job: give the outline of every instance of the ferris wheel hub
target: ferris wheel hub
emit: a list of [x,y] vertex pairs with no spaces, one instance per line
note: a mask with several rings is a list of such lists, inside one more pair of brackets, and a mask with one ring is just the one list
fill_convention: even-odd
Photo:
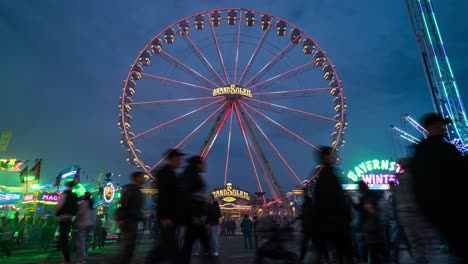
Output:
[[213,91],[213,95],[214,97],[219,96],[225,96],[229,98],[236,98],[245,96],[246,97],[252,98],[252,94],[251,90],[234,84],[230,84],[232,85],[216,88]]

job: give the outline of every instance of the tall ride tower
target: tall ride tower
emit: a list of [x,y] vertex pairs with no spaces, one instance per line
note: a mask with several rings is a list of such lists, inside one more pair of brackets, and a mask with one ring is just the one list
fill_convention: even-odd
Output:
[[405,0],[414,32],[421,56],[429,86],[435,111],[445,117],[449,118],[453,121],[449,126],[449,140],[466,154],[468,143],[468,119],[459,92],[455,78],[446,52],[433,8],[430,0]]

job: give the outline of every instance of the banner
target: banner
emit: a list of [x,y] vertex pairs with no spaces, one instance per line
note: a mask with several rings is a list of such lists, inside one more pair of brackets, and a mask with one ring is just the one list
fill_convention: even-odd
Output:
[[0,152],[2,152],[6,151],[11,139],[12,135],[12,131],[10,130],[4,130],[0,138]]

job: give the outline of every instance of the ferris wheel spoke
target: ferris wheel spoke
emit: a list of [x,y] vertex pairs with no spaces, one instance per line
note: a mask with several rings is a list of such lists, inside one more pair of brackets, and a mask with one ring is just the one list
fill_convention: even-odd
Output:
[[[191,132],[174,147],[175,148],[179,148],[191,137],[202,127],[216,114],[222,109],[224,108],[227,103],[228,102],[225,102],[219,107],[203,121]],[[158,161],[155,165],[151,167],[150,172],[154,170],[157,166],[161,164],[161,162],[165,160],[167,157],[167,155],[166,154],[163,158]]]
[[225,169],[224,182],[224,186],[226,186],[227,182],[228,169],[229,165],[230,151],[231,139],[232,133],[233,115],[234,111],[233,110],[234,104],[231,105],[230,121],[229,128],[228,141],[226,159]]
[[232,109],[232,107],[228,107],[227,110],[228,111],[222,112],[220,113],[220,117],[223,116],[223,117],[220,123],[213,127],[213,131],[216,131],[213,136],[210,143],[204,147],[202,152],[200,156],[204,159],[206,159],[217,139],[224,126],[229,115]]
[[259,179],[258,173],[255,165],[251,151],[251,149],[247,136],[244,126],[239,114],[238,109],[236,104],[235,103],[234,107],[237,119],[243,136],[245,145],[249,156],[254,173],[254,174],[256,178],[258,187],[261,192],[263,192],[263,189]]
[[298,182],[302,185],[302,181],[300,179],[297,175],[283,156],[265,133],[263,130],[243,105],[241,103],[241,111],[244,111],[250,119],[251,121],[262,135],[283,163],[283,164],[291,173]]
[[241,102],[241,103],[254,111],[260,116],[264,119],[269,121],[290,135],[291,135],[296,139],[298,139],[307,145],[313,148],[318,151],[320,151],[320,149],[316,146],[300,136],[290,130],[276,121],[269,117],[265,114],[259,111],[247,103],[243,102]]
[[277,200],[278,196],[275,189],[274,188],[270,178],[267,173],[266,168],[263,168],[267,165],[261,161],[260,155],[256,149],[252,147],[252,151],[254,155],[256,161],[264,179],[269,191],[275,200],[276,198]]
[[293,108],[284,106],[282,105],[272,103],[252,98],[245,98],[248,99],[250,101],[252,101],[257,102],[262,104],[279,108],[293,112],[298,113],[303,115],[321,119],[327,120],[335,122],[340,122],[340,120],[336,120],[336,119],[320,115]]
[[239,53],[240,43],[240,39],[241,33],[240,35],[242,22],[242,12],[239,12],[239,21],[238,25],[237,42],[236,57],[235,61],[234,78],[234,84],[236,84],[237,78],[238,65]]
[[172,79],[160,76],[150,74],[141,72],[141,75],[157,79],[161,80],[175,83],[197,88],[206,90],[211,91],[212,91],[212,88],[211,88],[204,86],[197,85],[190,83],[185,82]]
[[250,79],[242,86],[248,86],[249,83],[253,82],[261,77],[268,72],[269,68],[270,69],[294,48],[294,44],[293,43],[302,36],[302,33],[299,35],[278,53],[267,63],[266,63],[264,67],[259,71]]
[[279,91],[265,92],[255,93],[255,97],[258,99],[259,98],[263,100],[282,99],[295,98],[299,97],[301,98],[309,96],[321,95],[323,94],[318,94],[318,93],[332,90],[333,88],[328,87],[324,87],[322,88],[308,88],[292,90],[285,90]]
[[272,27],[268,27],[264,32],[254,51],[251,56],[245,68],[244,69],[242,74],[238,82],[240,84],[243,82],[249,71],[258,54],[258,53],[266,39],[266,37],[270,31],[270,28]]
[[186,41],[189,46],[193,49],[207,69],[218,79],[218,81],[225,86],[228,84],[225,82],[211,64],[201,51],[197,46],[191,39],[188,34],[184,31],[181,32],[183,32],[182,35],[183,37]]
[[191,111],[175,118],[165,122],[147,130],[132,137],[128,139],[130,141],[135,139],[155,130],[179,120],[180,120],[195,113],[207,108],[210,106],[220,102],[225,99],[222,98],[218,100],[210,103],[206,105]]
[[210,26],[211,32],[216,45],[218,55],[226,80],[228,84],[230,83],[226,68],[221,51],[220,47],[215,30],[214,31],[214,27],[211,22],[210,24],[209,22]]
[[214,89],[218,87],[218,85],[214,83],[203,75],[199,73],[192,68],[176,58],[171,55],[163,50],[160,52],[165,55],[171,61],[180,69],[189,72],[189,74],[195,74],[197,77],[202,79],[206,82],[212,85],[213,85]]
[[206,97],[188,98],[171,99],[163,100],[146,101],[140,102],[132,102],[127,104],[130,105],[142,105],[151,104],[170,103],[174,103],[172,102],[178,103],[190,101],[196,101],[207,100],[218,99],[215,97],[209,96],[211,97]]
[[282,190],[282,189],[277,179],[276,175],[269,162],[265,155],[265,153],[262,148],[248,120],[245,115],[245,114],[242,110],[239,110],[245,125],[250,133],[251,137],[252,140],[255,145],[254,150],[257,149],[263,161],[263,165],[267,168],[269,177],[273,182],[274,186],[282,198],[286,197]]
[[[251,89],[257,88],[257,90],[262,90],[279,82],[289,79],[305,72],[306,72],[311,69],[316,68],[315,63],[315,61],[311,61],[309,62],[294,68],[263,81],[253,85],[248,88]],[[260,86],[263,85],[263,87]],[[257,87],[262,87],[260,88]]]

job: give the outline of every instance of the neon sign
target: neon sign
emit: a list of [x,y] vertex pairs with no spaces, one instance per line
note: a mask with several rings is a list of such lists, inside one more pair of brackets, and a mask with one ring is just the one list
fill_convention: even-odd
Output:
[[115,188],[113,184],[111,183],[107,183],[103,190],[103,194],[104,200],[108,203],[112,202],[112,201],[114,198],[115,192]]
[[226,184],[225,188],[214,190],[212,193],[215,199],[221,198],[226,202],[234,202],[237,198],[245,200],[250,201],[250,194],[247,192],[239,189],[233,188],[231,183],[227,183],[229,184]]
[[23,203],[34,202],[35,200],[35,195],[33,194],[25,194],[23,199]]
[[57,193],[42,193],[40,198],[37,200],[44,202],[58,202],[60,195]]
[[0,204],[4,205],[5,204],[9,204],[19,202],[23,199],[23,194],[21,193],[9,193],[3,192],[1,193],[0,194]]
[[233,84],[229,85],[231,86],[228,86],[217,88],[213,90],[213,96],[230,95],[237,95],[244,96],[252,98],[252,95],[251,90],[237,86]]
[[394,161],[376,159],[365,161],[360,163],[347,173],[347,177],[354,181],[358,181],[360,177],[368,184],[386,184],[391,181],[395,181],[395,174],[399,173],[401,167]]

